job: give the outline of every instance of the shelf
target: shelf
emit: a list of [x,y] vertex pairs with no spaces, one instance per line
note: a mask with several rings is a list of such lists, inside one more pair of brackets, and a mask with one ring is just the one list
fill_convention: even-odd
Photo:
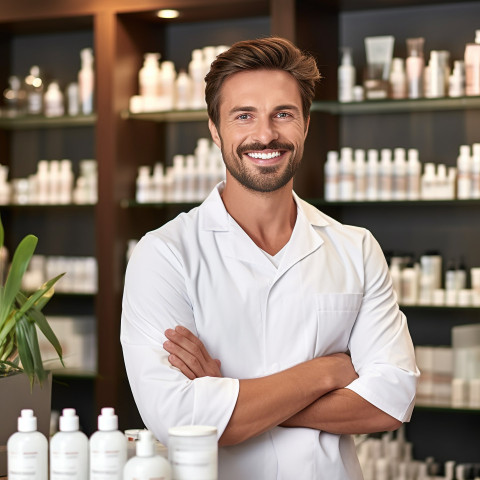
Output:
[[90,115],[67,116],[57,117],[51,117],[28,115],[9,118],[7,117],[0,117],[0,129],[11,130],[43,129],[54,128],[81,127],[87,127],[95,125],[97,118],[96,114]]
[[342,103],[335,101],[314,101],[311,108],[311,112],[322,112],[337,115],[372,114],[391,113],[409,113],[431,111],[462,110],[467,110],[480,109],[480,96],[470,96],[455,98],[410,99],[394,100],[390,99],[386,100],[373,100],[360,102]]
[[149,121],[158,122],[195,122],[208,120],[208,115],[206,110],[202,109],[203,110],[181,110],[157,112],[132,113],[128,111],[124,111],[121,115],[122,119],[128,119]]
[[50,209],[78,209],[76,208],[82,209],[93,208],[97,204],[75,204],[69,203],[71,204],[4,204],[0,204],[0,209],[4,208],[13,209],[43,209],[47,208]]
[[436,412],[452,412],[475,413],[480,414],[480,408],[460,407],[445,406],[439,405],[418,404],[416,403],[414,408],[416,410],[420,410]]
[[450,200],[401,200],[379,201],[327,201],[323,199],[307,199],[308,202],[316,206],[341,206],[352,207],[359,206],[357,207],[374,206],[404,206],[408,207],[429,206],[456,206],[460,207],[465,206],[480,206],[480,199],[468,199],[464,200],[460,199]]
[[168,207],[177,208],[192,208],[196,206],[200,205],[201,202],[196,201],[188,202],[166,202],[144,203],[140,203],[134,200],[125,199],[121,201],[120,206],[125,209],[132,208],[170,208]]
[[480,306],[450,306],[442,305],[444,306],[436,305],[407,305],[399,304],[401,310],[408,310],[431,311],[459,311],[466,312],[464,311],[473,312],[480,312]]
[[94,379],[98,377],[98,373],[94,371],[83,370],[79,369],[59,368],[61,369],[52,369],[52,375],[56,378],[77,378]]

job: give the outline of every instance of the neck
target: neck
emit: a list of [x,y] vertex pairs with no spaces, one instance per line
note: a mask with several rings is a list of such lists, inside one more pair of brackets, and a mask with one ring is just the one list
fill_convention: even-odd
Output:
[[274,255],[283,248],[290,238],[296,221],[297,209],[292,193],[293,185],[293,180],[283,187],[273,192],[264,193],[247,190],[227,173],[227,181],[222,194],[222,199],[228,212],[255,243],[258,246],[268,253]]

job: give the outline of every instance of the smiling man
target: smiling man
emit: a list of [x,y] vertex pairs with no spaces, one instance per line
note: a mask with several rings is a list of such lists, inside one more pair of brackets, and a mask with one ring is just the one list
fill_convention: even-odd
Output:
[[310,120],[309,112],[319,74],[314,59],[281,38],[270,38],[236,43],[214,61],[206,78],[206,96],[212,140],[220,147],[227,170],[226,182],[219,184],[202,205],[142,237],[128,264],[124,294],[121,339],[131,388],[144,423],[166,444],[170,425],[204,424],[217,426],[219,441],[219,479],[224,480],[322,479],[355,480],[363,478],[350,434],[392,430],[410,419],[418,375],[406,320],[398,308],[384,257],[378,244],[366,229],[342,225],[303,201],[293,191],[293,177],[300,163]]

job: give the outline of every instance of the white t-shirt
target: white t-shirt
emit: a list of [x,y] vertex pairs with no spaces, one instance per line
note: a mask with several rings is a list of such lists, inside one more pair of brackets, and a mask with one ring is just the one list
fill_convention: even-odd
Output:
[[[386,262],[379,245],[367,230],[340,224],[294,195],[298,210],[295,226],[277,269],[241,228],[234,228],[219,194],[220,183],[201,206],[193,209],[143,237],[135,249],[127,267],[123,305],[121,339],[127,372],[134,397],[145,424],[161,442],[167,444],[169,426],[186,424],[215,425],[220,436],[227,425],[237,400],[240,379],[263,377],[316,357],[349,350],[358,377],[347,387],[398,420],[408,421],[413,409],[418,371],[405,317],[396,303]],[[348,435],[336,435],[312,429],[277,427],[240,445],[219,448],[219,480],[305,480],[320,479],[357,480],[362,478],[352,438]],[[212,357],[221,359],[223,378],[204,377],[191,381],[170,365],[162,345],[165,340],[164,330],[183,324],[201,339]]]

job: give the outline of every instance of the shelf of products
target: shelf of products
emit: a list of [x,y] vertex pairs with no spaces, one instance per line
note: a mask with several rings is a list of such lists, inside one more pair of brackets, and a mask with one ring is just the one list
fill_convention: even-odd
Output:
[[69,116],[51,117],[46,117],[42,115],[34,116],[35,115],[28,116],[28,115],[9,118],[0,116],[0,129],[11,130],[42,129],[57,128],[80,127],[90,127],[94,126],[97,120],[96,114],[90,115]]

